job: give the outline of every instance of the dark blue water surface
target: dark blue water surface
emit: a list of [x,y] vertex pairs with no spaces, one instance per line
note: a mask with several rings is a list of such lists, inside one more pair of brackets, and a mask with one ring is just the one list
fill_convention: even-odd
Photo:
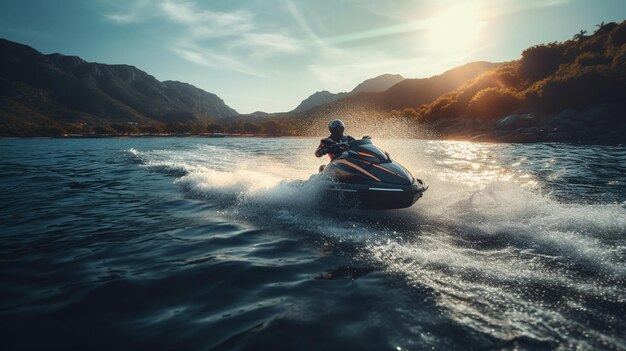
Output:
[[0,332],[3,350],[37,349],[130,350],[290,350],[557,349],[626,349],[626,148],[556,144],[515,145],[405,140],[376,141],[416,175],[431,185],[425,196],[409,209],[386,211],[335,210],[334,203],[318,203],[319,185],[305,181],[324,160],[314,159],[314,139],[261,139],[141,138],[129,139],[0,139]]

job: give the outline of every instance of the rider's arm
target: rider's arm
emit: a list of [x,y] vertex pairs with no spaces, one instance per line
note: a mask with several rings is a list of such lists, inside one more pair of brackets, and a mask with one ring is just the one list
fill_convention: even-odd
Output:
[[319,158],[327,153],[326,146],[322,141],[318,147],[315,152],[315,156]]
[[327,138],[320,140],[320,144],[315,152],[316,157],[320,157],[328,153],[328,147],[334,144],[334,143],[331,139]]

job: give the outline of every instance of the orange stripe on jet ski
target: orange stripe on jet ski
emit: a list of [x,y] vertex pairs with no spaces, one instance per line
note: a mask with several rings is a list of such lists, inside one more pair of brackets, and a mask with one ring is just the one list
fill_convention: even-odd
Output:
[[371,165],[385,171],[393,174],[402,178],[403,178],[403,176],[395,172],[378,165],[371,162],[370,162],[363,160],[357,160],[360,162],[367,163],[365,164]]
[[334,161],[334,162],[346,164],[347,165],[358,170],[359,171],[380,182],[381,180],[370,173],[368,172],[364,169],[348,161],[341,159],[342,160],[338,160]]
[[395,172],[385,168],[376,164],[371,164],[375,167],[385,171],[393,174],[397,176],[402,177],[401,175]]
[[374,158],[376,157],[372,155],[367,153],[361,152],[359,152],[357,153],[363,156],[368,157]]

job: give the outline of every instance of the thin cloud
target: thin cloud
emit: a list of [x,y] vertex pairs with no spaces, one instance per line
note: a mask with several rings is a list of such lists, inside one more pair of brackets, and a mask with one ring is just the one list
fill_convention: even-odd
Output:
[[298,41],[288,36],[282,34],[266,33],[248,33],[243,36],[243,39],[246,44],[255,46],[271,48],[278,51],[289,52],[294,52],[298,51],[302,49]]
[[424,30],[428,28],[423,21],[416,21],[414,22],[409,22],[397,24],[385,27],[376,28],[335,37],[325,39],[325,42],[331,44],[339,44],[380,37],[400,34]]
[[216,37],[229,36],[248,32],[254,29],[253,20],[253,16],[249,12],[240,10],[231,12],[223,12],[204,10],[199,10],[194,3],[186,2],[178,2],[166,1],[161,6],[163,13],[169,20],[189,26],[193,35],[197,37]]
[[287,0],[283,2],[285,10],[289,13],[299,26],[303,32],[305,32],[312,40],[314,44],[322,48],[326,48],[326,45],[322,39],[317,35],[301,12],[297,5],[292,1]]
[[106,19],[119,25],[125,25],[142,22],[143,21],[154,16],[153,6],[153,0],[131,0],[129,1],[100,1],[103,5],[112,9],[108,11],[110,12],[103,14]]
[[184,59],[192,63],[205,66],[212,66],[211,61],[204,55],[196,51],[188,49],[178,47],[174,47],[170,49]]
[[176,3],[168,1],[163,3],[161,7],[165,14],[172,20],[183,23],[192,24],[200,20],[200,16],[193,8],[191,4],[187,3]]
[[124,14],[118,13],[120,14],[109,14],[105,15],[106,18],[118,24],[125,24],[132,23],[137,21],[137,16],[134,14]]
[[234,40],[228,44],[229,50],[250,51],[254,59],[262,59],[271,57],[276,55],[297,53],[305,50],[301,43],[301,42],[287,35],[275,33],[246,33],[236,40]]
[[498,17],[534,9],[539,9],[569,4],[571,0],[554,0],[532,1],[521,2],[510,0],[494,0],[490,1],[483,1],[479,3],[483,6],[485,13],[490,15],[492,17]]
[[462,3],[467,3],[482,9],[485,16],[492,18],[533,9],[552,7],[571,3],[571,0],[529,0],[525,1],[513,0],[474,0],[470,1],[444,0],[425,0],[418,2],[411,0],[396,0],[392,4],[376,0],[342,0],[345,2],[379,16],[384,16],[394,20],[404,21],[411,20],[416,20],[426,18],[434,14],[442,8],[458,5]]
[[169,49],[186,61],[199,65],[207,67],[233,71],[249,75],[266,78],[267,76],[250,66],[226,54],[220,53],[213,50],[200,48],[191,46],[174,46]]
[[252,62],[267,59],[276,55],[293,54],[303,51],[303,46],[300,41],[291,36],[286,31],[277,32],[265,31],[260,29],[253,14],[244,9],[229,11],[217,11],[201,8],[195,1],[177,1],[167,0],[163,2],[157,2],[153,0],[137,0],[127,3],[126,11],[119,11],[103,15],[109,20],[119,25],[129,25],[146,20],[138,14],[160,18],[168,24],[177,26],[179,33],[174,44],[167,48],[184,60],[201,66],[228,70],[259,77],[263,75],[251,65]]

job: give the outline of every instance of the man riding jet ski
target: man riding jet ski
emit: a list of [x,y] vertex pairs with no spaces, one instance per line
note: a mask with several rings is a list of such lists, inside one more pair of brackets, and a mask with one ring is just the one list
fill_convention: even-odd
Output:
[[322,140],[315,153],[318,158],[327,153],[331,158],[331,162],[326,166],[320,167],[320,175],[326,175],[331,181],[326,194],[337,199],[341,203],[365,208],[382,209],[388,209],[409,207],[417,201],[429,187],[421,180],[416,179],[402,166],[390,158],[389,154],[374,144],[371,139],[367,136],[360,140],[356,140],[349,136],[343,136],[345,125],[341,120],[334,120],[329,123],[331,136]]
[[320,157],[326,154],[328,154],[331,160],[343,152],[342,148],[346,148],[341,144],[356,140],[351,136],[345,136],[343,135],[345,128],[344,122],[339,119],[335,119],[329,122],[328,127],[331,134],[330,136],[320,141],[320,144],[315,152],[316,157]]

